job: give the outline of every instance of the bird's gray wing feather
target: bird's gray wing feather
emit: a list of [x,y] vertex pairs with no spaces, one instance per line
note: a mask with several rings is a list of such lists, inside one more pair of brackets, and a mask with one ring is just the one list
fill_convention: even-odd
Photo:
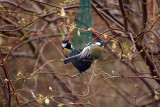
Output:
[[80,59],[86,59],[91,55],[90,48],[89,46],[85,48],[80,54],[80,56],[81,54]]
[[80,54],[77,55],[64,59],[64,64],[66,64],[70,62],[72,62],[76,60],[79,60],[80,58]]

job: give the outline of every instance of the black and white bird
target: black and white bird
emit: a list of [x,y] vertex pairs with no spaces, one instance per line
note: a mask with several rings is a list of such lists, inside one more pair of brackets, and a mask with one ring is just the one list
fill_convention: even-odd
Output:
[[62,41],[62,45],[63,53],[65,56],[67,58],[71,56],[71,54],[73,47],[70,42],[69,39],[65,39]]
[[99,58],[102,52],[104,47],[104,43],[100,41],[96,42],[95,43],[85,47],[82,51],[82,52],[76,55],[69,57],[65,59],[64,60],[64,64],[68,64],[67,63],[79,60],[85,61],[89,60],[87,61],[95,60]]

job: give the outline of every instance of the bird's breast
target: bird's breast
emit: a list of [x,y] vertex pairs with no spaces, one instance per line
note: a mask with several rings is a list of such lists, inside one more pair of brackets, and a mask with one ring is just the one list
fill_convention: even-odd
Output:
[[63,49],[65,57],[67,57],[67,58],[71,56],[71,50],[66,48],[64,48],[64,51]]
[[98,45],[93,45],[90,47],[91,55],[93,58],[94,59],[98,59],[100,56],[103,50],[103,47],[99,47]]

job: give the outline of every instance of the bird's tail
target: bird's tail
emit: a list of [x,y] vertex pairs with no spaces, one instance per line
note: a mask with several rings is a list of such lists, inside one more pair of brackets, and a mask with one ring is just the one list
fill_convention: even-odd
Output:
[[64,60],[64,64],[66,64],[70,62],[72,62],[76,60],[79,60],[81,55],[79,54],[65,59]]

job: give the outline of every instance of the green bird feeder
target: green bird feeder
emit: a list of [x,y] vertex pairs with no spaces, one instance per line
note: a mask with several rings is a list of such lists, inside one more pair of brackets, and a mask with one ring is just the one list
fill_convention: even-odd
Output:
[[[76,23],[76,27],[82,29],[87,30],[92,27],[92,9],[91,0],[81,0],[79,7]],[[75,34],[73,44],[74,50],[72,50],[71,56],[73,56],[80,53],[83,49],[83,48],[87,46],[87,45],[92,43],[92,32],[88,32],[76,29],[75,32]],[[79,61],[74,61],[71,63],[75,66],[74,67],[78,69],[80,73],[85,72],[86,72],[87,69],[89,69],[92,63],[92,61],[87,61],[77,60]]]

